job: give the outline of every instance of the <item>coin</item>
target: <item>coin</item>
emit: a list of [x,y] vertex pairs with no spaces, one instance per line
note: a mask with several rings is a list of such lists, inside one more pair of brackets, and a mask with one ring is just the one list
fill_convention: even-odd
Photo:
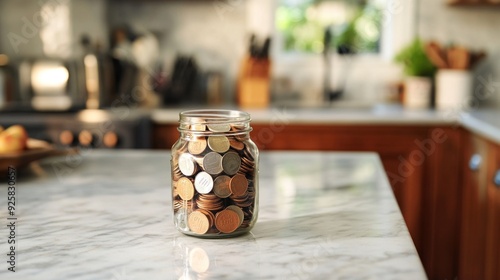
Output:
[[222,167],[224,172],[229,175],[233,175],[237,173],[240,167],[241,163],[241,159],[239,155],[237,153],[233,152],[228,152],[223,156],[222,161]]
[[201,124],[194,124],[190,125],[190,130],[197,131],[204,131],[206,130],[206,126]]
[[231,195],[231,191],[229,187],[229,183],[231,178],[228,176],[222,175],[217,177],[214,181],[214,194],[221,198],[226,198],[230,196]]
[[204,156],[203,161],[203,167],[206,172],[213,175],[217,175],[223,171],[223,164],[222,166],[223,157],[219,154],[215,152],[209,152]]
[[245,146],[244,143],[241,142],[235,139],[230,139],[229,142],[230,142],[230,146],[234,149],[239,151],[243,150]]
[[206,172],[201,171],[203,172],[200,172],[196,175],[194,184],[197,191],[202,194],[206,194],[210,192],[213,188],[213,180],[211,176]]
[[208,145],[211,150],[216,152],[223,153],[229,150],[230,144],[228,138],[225,136],[209,136],[208,139]]
[[242,196],[246,193],[248,186],[248,180],[244,177],[246,176],[239,174],[237,174],[231,178],[230,183],[230,188],[232,193],[236,196]]
[[214,225],[215,219],[215,215],[210,211],[204,209],[200,209],[198,210],[202,213],[208,218],[209,222],[209,228],[210,228]]
[[207,141],[203,138],[200,138],[189,142],[188,147],[188,151],[192,154],[196,155],[200,154],[205,150],[207,145]]
[[197,197],[196,202],[196,206],[201,209],[213,211],[218,211],[223,209],[224,207],[224,201],[220,198],[214,194],[201,194]]
[[191,155],[184,153],[179,158],[178,162],[178,166],[183,175],[189,176],[193,175],[196,171],[196,166]]
[[177,183],[177,190],[180,197],[184,200],[190,200],[193,198],[194,194],[194,190],[192,182],[188,178],[184,177],[180,179],[179,179]]
[[216,214],[215,223],[216,227],[220,232],[225,233],[230,233],[234,231],[239,227],[240,223],[239,217],[237,213],[235,211],[228,209],[226,209],[221,211]]
[[238,215],[240,222],[240,226],[243,222],[244,218],[244,214],[243,210],[239,207],[235,205],[231,205],[226,208],[227,209],[229,209],[235,211]]
[[204,214],[198,210],[195,211],[189,214],[188,219],[188,226],[190,230],[194,232],[199,234],[203,234],[207,232],[210,227],[210,223],[208,217]]
[[203,248],[196,247],[189,252],[189,264],[193,271],[197,272],[198,273],[203,273],[209,270],[210,260],[205,250],[201,249]]
[[210,131],[215,132],[227,132],[231,130],[231,126],[228,124],[208,124],[207,126]]

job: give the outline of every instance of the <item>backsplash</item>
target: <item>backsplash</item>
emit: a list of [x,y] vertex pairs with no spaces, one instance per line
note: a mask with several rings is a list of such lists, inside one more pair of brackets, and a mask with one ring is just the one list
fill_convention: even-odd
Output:
[[475,79],[474,90],[479,94],[484,94],[490,96],[487,100],[481,100],[481,106],[488,107],[494,106],[500,108],[500,38],[498,35],[498,29],[500,25],[500,7],[454,7],[446,5],[445,0],[420,0],[419,8],[418,27],[418,31],[421,37],[425,40],[435,40],[443,44],[449,44],[453,43],[462,45],[470,48],[474,50],[485,50],[488,55],[487,59],[481,63],[474,73]]
[[145,1],[137,2],[111,1],[108,8],[109,22],[110,28],[127,24],[139,32],[144,31],[152,32],[158,36],[160,47],[160,55],[166,65],[172,65],[176,55],[194,55],[198,64],[203,71],[220,71],[225,78],[225,101],[232,101],[234,97],[236,79],[243,56],[246,50],[246,44],[247,39],[245,6],[243,1],[218,1],[218,7],[215,1],[173,1],[167,2],[153,1],[149,2]]
[[108,38],[106,16],[106,1],[98,0],[43,0],[39,1],[27,0],[0,0],[0,51],[14,57],[40,57],[44,56],[64,58],[78,57],[82,54],[83,50],[80,44],[81,35],[88,34],[93,41],[99,41],[102,46],[106,48]]
[[[243,58],[247,52],[250,31],[260,31],[266,35],[275,32],[273,14],[279,0],[164,1],[74,0],[0,0],[0,51],[12,56],[37,57],[48,53],[58,57],[77,57],[81,55],[80,36],[88,33],[92,40],[107,48],[109,43],[109,32],[113,27],[130,25],[136,33],[151,32],[157,36],[160,44],[160,61],[170,70],[177,55],[194,55],[202,71],[219,71],[224,77],[224,93],[227,104],[234,102],[237,75]],[[405,27],[412,30],[391,34],[393,41],[407,41],[407,37],[416,32],[425,40],[436,40],[444,44],[451,43],[461,44],[475,50],[484,49],[488,54],[487,59],[475,71],[475,91],[489,95],[488,99],[481,102],[482,106],[500,107],[500,41],[496,31],[500,25],[500,8],[453,7],[446,5],[445,0],[419,0],[417,10],[411,15],[417,15],[417,28]],[[392,84],[402,78],[400,68],[392,62],[393,48],[392,53],[381,58],[374,56],[361,56],[351,60],[348,69],[341,63],[334,63],[334,72],[346,74],[345,99],[366,102],[378,102],[387,90],[387,85]],[[324,65],[320,55],[305,59],[297,59],[279,55],[277,37],[274,33],[273,52],[273,75],[279,81],[287,80],[294,85],[293,92],[298,94],[305,103],[322,104],[323,70]],[[54,28],[45,31],[37,26],[36,20],[43,8],[43,3],[57,4],[63,7],[56,11],[49,9],[49,22]],[[410,26],[409,16],[394,14],[393,26]],[[401,0],[402,11],[411,11],[415,2]],[[63,24],[67,20],[67,27]]]

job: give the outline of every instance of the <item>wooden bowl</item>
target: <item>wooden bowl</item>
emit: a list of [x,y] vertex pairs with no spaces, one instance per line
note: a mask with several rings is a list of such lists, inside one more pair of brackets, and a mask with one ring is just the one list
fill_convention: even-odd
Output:
[[44,141],[33,139],[29,139],[27,145],[27,149],[23,151],[8,153],[4,154],[0,154],[0,177],[6,177],[9,167],[20,169],[24,168],[34,161],[42,159],[48,157],[52,156],[63,155],[68,152],[63,150],[58,150],[48,143]]

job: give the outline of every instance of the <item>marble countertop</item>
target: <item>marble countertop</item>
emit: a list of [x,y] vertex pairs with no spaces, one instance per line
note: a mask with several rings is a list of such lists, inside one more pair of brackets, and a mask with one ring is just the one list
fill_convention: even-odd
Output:
[[[334,108],[274,108],[254,110],[246,110],[252,116],[252,123],[261,124],[272,124],[277,121],[282,124],[322,124],[375,125],[460,125],[490,140],[500,144],[500,110],[484,109],[471,111],[449,110],[409,110],[399,106],[380,105],[369,108],[358,109],[352,108],[348,109]],[[161,124],[178,124],[179,114],[182,109],[159,109],[152,111],[151,118],[153,122]]]
[[[407,110],[399,106],[375,106],[368,108],[349,108],[345,109],[339,108],[327,108],[323,107],[313,108],[292,108],[280,107],[264,109],[235,109],[238,110],[243,110],[250,113],[253,123],[271,123],[276,120],[279,120],[286,123],[303,124],[418,124],[451,124],[456,120],[456,116],[450,116],[443,112],[431,110]],[[163,124],[178,123],[179,113],[184,109],[158,109],[152,111],[151,116],[153,122]]]
[[[117,151],[89,150],[80,157],[47,159],[27,174],[18,174],[17,189],[17,261],[15,274],[7,270],[7,264],[3,260],[0,279],[226,279],[426,279],[425,274],[377,155],[369,153],[281,152],[262,153],[260,170],[260,214],[256,225],[250,234],[231,239],[209,240],[185,236],[175,230],[171,211],[169,153],[156,151]],[[0,199],[0,220],[7,224],[7,199]],[[3,224],[0,228],[0,236],[5,239],[8,234]],[[3,198],[8,186],[3,181],[0,187]],[[3,239],[2,252],[8,248]]]

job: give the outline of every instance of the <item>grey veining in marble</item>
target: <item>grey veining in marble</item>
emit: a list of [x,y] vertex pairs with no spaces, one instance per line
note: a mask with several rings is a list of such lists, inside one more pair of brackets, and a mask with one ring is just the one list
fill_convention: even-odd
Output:
[[[377,155],[369,153],[328,153],[322,152],[262,153],[260,171],[260,209],[259,220],[251,233],[237,238],[217,240],[208,240],[185,236],[175,230],[171,213],[169,152],[153,151],[92,151],[70,168],[61,169],[64,158],[48,160],[41,164],[36,176],[21,175],[17,184],[18,248],[17,273],[8,272],[6,263],[2,261],[0,279],[113,279],[117,280],[134,279],[425,279],[425,274]],[[6,224],[6,183],[1,183],[0,220]],[[8,235],[3,225],[0,231],[1,239]],[[6,251],[5,239],[1,241],[2,252]],[[59,172],[59,176],[54,176],[54,165]]]

